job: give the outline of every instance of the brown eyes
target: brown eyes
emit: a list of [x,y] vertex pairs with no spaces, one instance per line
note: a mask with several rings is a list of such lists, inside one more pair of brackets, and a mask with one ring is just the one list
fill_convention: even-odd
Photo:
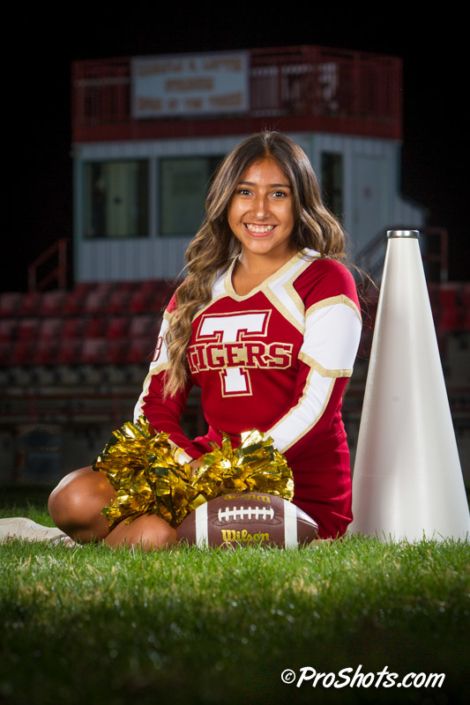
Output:
[[[241,188],[236,190],[236,194],[239,195],[243,196],[247,196],[251,195],[252,192],[248,189],[244,188]],[[282,191],[275,191],[272,194],[276,199],[280,198],[280,199],[289,197],[287,193]]]

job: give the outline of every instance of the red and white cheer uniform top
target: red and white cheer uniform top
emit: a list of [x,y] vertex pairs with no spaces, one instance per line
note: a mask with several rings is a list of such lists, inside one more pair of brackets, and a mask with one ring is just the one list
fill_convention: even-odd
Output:
[[[295,491],[293,501],[319,523],[321,537],[342,536],[351,520],[351,478],[348,443],[341,415],[342,398],[352,370],[361,335],[361,316],[354,279],[346,267],[335,259],[321,258],[315,250],[305,248],[247,294],[240,297],[232,287],[232,273],[236,259],[214,281],[211,301],[198,311],[192,320],[192,332],[187,352],[190,375],[185,389],[163,401],[163,382],[168,363],[165,335],[176,303],[175,294],[165,311],[154,357],[133,415],[135,420],[143,413],[156,430],[168,433],[171,440],[186,451],[189,460],[211,450],[210,441],[222,442],[222,431],[230,434],[234,445],[239,445],[241,432],[255,428],[273,437],[275,447],[285,455],[294,475]],[[193,439],[187,438],[180,425],[180,418],[192,384],[200,385],[202,407],[208,426],[208,434]]]

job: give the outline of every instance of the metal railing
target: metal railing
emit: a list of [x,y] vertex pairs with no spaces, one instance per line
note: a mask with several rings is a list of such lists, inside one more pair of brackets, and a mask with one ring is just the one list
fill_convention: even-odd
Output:
[[[293,128],[306,129],[301,119],[308,118],[315,121],[315,128],[339,132],[358,131],[365,134],[401,139],[402,93],[402,60],[396,57],[363,52],[308,45],[249,49],[249,108],[246,114],[234,116],[227,113],[219,123],[219,130],[233,131],[233,122],[259,118],[292,118]],[[188,115],[150,120],[134,120],[131,113],[132,85],[131,56],[90,61],[75,61],[72,65],[72,114],[74,141],[93,138],[93,129],[105,126],[132,126],[132,137],[139,137],[139,126],[147,134],[149,123],[157,135],[159,127],[163,134],[168,121],[173,125],[173,133],[180,123],[184,125],[186,132],[197,134],[210,119],[192,118]]]
[[[29,292],[43,291],[52,285],[61,290],[65,290],[67,286],[67,250],[68,238],[61,238],[54,243],[40,254],[28,267],[28,288]],[[41,275],[40,270],[45,268],[48,270]]]
[[[439,226],[423,226],[418,229],[422,238],[421,247],[424,265],[430,269],[429,276],[431,280],[443,283],[448,281],[448,232],[446,228]],[[398,229],[403,230],[416,229],[416,226],[398,225],[390,225],[380,231],[359,251],[354,256],[354,263],[366,272],[375,280],[380,280],[383,268],[386,248],[386,230]]]

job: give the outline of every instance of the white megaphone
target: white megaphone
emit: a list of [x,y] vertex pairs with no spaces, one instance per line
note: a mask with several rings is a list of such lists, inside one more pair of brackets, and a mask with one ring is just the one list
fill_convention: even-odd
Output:
[[392,230],[387,232],[388,241],[364,398],[353,477],[353,520],[348,532],[375,536],[385,541],[420,540],[470,539],[470,516],[434,326],[419,245],[417,230]]

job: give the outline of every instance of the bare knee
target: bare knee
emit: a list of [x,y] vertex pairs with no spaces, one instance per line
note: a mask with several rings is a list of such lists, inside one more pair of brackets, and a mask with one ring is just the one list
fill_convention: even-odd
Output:
[[177,535],[176,530],[169,525],[166,521],[156,515],[148,514],[139,517],[127,524],[122,522],[115,527],[105,539],[105,543],[112,547],[137,545],[141,547],[145,550],[152,550],[169,547],[177,542]]
[[65,476],[51,493],[48,502],[48,510],[56,525],[76,540],[86,541],[103,538],[109,533],[108,523],[101,511],[115,495],[114,490],[105,476],[101,473],[93,471],[89,466],[75,471]]

